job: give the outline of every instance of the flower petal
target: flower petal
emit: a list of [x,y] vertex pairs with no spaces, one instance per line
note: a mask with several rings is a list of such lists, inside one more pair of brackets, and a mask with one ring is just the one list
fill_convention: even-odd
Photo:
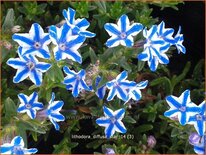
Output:
[[112,35],[119,36],[120,34],[120,30],[116,24],[110,23],[106,23],[104,26],[105,30],[107,31],[110,36],[114,36]]
[[35,85],[40,86],[42,82],[42,73],[34,69],[30,72],[30,75],[29,76],[31,80]]
[[118,132],[122,133],[126,133],[127,131],[127,130],[122,122],[118,120],[118,121],[115,122],[115,128],[116,126],[115,130]]
[[51,65],[51,64],[46,63],[42,62],[39,62],[39,63],[35,65],[36,69],[44,73],[45,72],[50,69]]
[[121,32],[126,32],[130,24],[130,22],[127,16],[128,15],[123,14],[120,18],[117,23],[118,26],[121,27]]
[[54,126],[56,128],[54,129],[58,131],[60,127],[59,126],[57,122],[55,122],[51,117],[50,120]]
[[14,84],[15,83],[18,83],[22,81],[28,77],[30,72],[28,69],[29,68],[23,68],[25,69],[21,69],[17,70],[16,74],[13,79]]
[[51,116],[53,120],[57,122],[62,121],[66,120],[65,119],[65,118],[62,114],[56,113],[51,113],[50,118]]
[[103,117],[96,119],[96,123],[100,126],[108,127],[111,122],[110,119]]
[[105,106],[103,106],[104,115],[107,117],[113,117],[114,115],[113,116],[113,111],[107,107]]
[[34,154],[39,151],[35,148],[31,148],[29,149],[24,149],[24,154]]
[[26,66],[26,62],[25,62],[18,58],[11,58],[7,61],[7,65],[8,65],[14,68],[15,69],[17,69],[22,68],[22,69]]
[[116,88],[112,88],[109,92],[107,99],[107,101],[109,101],[113,100],[113,99],[117,93]]
[[114,135],[115,131],[114,128],[114,124],[113,123],[109,124],[109,125],[105,130],[106,139],[107,138],[109,138]]
[[18,146],[24,147],[24,142],[22,137],[18,136],[17,136],[13,138],[11,142],[11,145],[15,145],[13,146],[18,145],[20,145]]
[[15,33],[12,37],[13,40],[17,42],[20,46],[26,48],[26,47],[30,47],[34,45],[34,41],[32,39],[29,35],[30,34],[25,33],[23,34],[17,33],[19,34]]
[[117,120],[121,120],[124,116],[125,112],[125,109],[121,108],[123,109],[116,110],[114,113],[114,115]]

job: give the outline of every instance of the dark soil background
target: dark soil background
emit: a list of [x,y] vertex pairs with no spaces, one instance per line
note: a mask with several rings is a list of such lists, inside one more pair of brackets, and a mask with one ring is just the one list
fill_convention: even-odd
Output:
[[[200,2],[184,2],[184,4],[178,4],[179,11],[170,8],[166,8],[163,10],[156,6],[150,5],[153,10],[152,17],[158,17],[160,21],[165,21],[166,27],[175,28],[175,33],[178,31],[179,25],[182,27],[182,32],[184,35],[184,45],[187,51],[185,55],[183,54],[178,55],[177,52],[174,53],[172,58],[170,58],[170,63],[168,66],[172,73],[180,74],[187,61],[191,61],[192,65],[191,71],[198,61],[205,58],[205,9],[204,2],[198,1]],[[58,144],[61,140],[63,138],[63,134],[56,132],[53,128],[49,134],[48,139],[45,143],[43,139],[40,143],[32,142],[29,145],[29,147],[35,147],[39,149],[38,154],[42,154],[46,153],[49,154],[53,152],[53,145]],[[81,130],[76,134],[80,135],[90,135],[94,129],[91,128],[92,124],[91,120],[87,119],[79,121],[81,126],[82,126]],[[79,145],[75,148],[74,148],[72,152],[77,154],[78,153],[88,153],[93,154],[94,150],[86,148],[86,144],[90,142],[90,140],[77,140],[73,140],[79,142]],[[101,147],[99,149],[94,151],[102,152]]]

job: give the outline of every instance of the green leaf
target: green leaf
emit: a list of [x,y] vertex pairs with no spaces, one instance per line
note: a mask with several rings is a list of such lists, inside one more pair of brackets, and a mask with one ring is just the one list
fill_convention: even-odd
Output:
[[55,62],[53,65],[52,63],[52,67],[47,71],[48,78],[52,81],[57,83],[61,83],[63,81],[64,77],[63,73],[60,67],[59,68]]
[[104,141],[100,140],[97,140],[93,141],[87,144],[86,147],[89,148],[97,149]]
[[167,129],[168,124],[167,121],[163,121],[161,124],[160,129],[160,133],[163,134],[164,134]]
[[138,72],[142,70],[143,69],[145,65],[145,61],[138,61],[137,67],[139,68],[137,68]]
[[202,81],[203,77],[204,79],[204,73],[203,75],[204,70],[204,66],[205,60],[203,59],[201,59],[197,64],[194,69],[193,72],[193,79],[195,80]]
[[186,64],[184,69],[182,73],[183,74],[181,74],[178,76],[173,76],[171,82],[173,88],[184,79],[188,72],[191,66],[191,62],[187,62],[187,64]]
[[92,48],[90,47],[89,49],[89,53],[92,64],[95,64],[97,60],[98,59],[96,54]]
[[11,118],[12,116],[16,116],[17,114],[17,107],[13,101],[9,96],[5,101],[4,103],[5,109],[5,117]]
[[53,154],[70,154],[71,152],[71,148],[69,148],[69,142],[67,138],[64,138],[58,145],[54,145],[53,144],[54,148]]
[[2,26],[2,32],[8,31],[12,31],[11,30],[14,25],[14,17],[15,19],[14,15],[14,11],[11,7],[10,9],[8,9],[5,19]]
[[129,146],[127,150],[126,150],[124,154],[131,154],[131,146]]
[[119,65],[129,72],[133,71],[132,70],[129,64],[128,64],[126,59],[125,56],[122,56],[120,60],[119,61]]
[[35,120],[28,120],[26,121],[22,120],[18,122],[22,127],[23,130],[28,130],[36,132],[41,134],[45,134],[46,132],[47,131],[43,128],[41,123]]
[[163,85],[164,83],[164,88],[166,92],[166,94],[172,94],[173,89],[172,85],[170,81],[167,77],[162,77],[158,78],[150,82],[150,86]]
[[136,129],[135,128],[136,132],[140,133],[148,131],[154,128],[153,127],[153,126],[149,124],[145,124],[138,126]]
[[100,13],[106,13],[107,12],[106,3],[105,1],[94,1],[94,3],[98,6]]
[[125,122],[135,124],[136,122],[137,121],[130,116],[126,116],[123,120]]

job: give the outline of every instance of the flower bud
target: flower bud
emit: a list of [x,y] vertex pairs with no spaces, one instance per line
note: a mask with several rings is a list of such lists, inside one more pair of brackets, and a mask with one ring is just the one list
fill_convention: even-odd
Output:
[[147,140],[147,145],[149,148],[153,148],[156,144],[156,140],[154,136],[150,135]]
[[12,30],[12,33],[16,33],[20,31],[21,30],[21,26],[17,25],[16,25],[12,28],[11,32]]
[[114,150],[111,148],[106,148],[105,150],[105,154],[115,154]]
[[196,133],[194,132],[190,134],[189,138],[189,142],[191,145],[195,145],[199,144],[200,140],[201,137]]

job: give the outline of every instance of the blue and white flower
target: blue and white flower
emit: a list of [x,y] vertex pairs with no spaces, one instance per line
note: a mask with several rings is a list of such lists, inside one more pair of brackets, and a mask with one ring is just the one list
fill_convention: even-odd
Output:
[[90,26],[90,23],[84,18],[81,19],[79,18],[75,20],[75,16],[76,12],[75,10],[69,7],[68,10],[65,10],[64,8],[63,13],[62,11],[64,17],[67,22],[67,24],[71,27],[72,31],[73,36],[74,35],[78,35],[90,38],[95,37],[95,33],[93,33],[89,31],[85,30]]
[[106,91],[106,84],[103,85],[99,87],[99,84],[102,79],[102,77],[101,76],[97,76],[95,83],[96,82],[95,84],[97,88],[96,95],[101,99],[103,99],[105,95]]
[[112,48],[110,47],[115,47],[119,45],[130,47],[132,47],[134,44],[133,37],[137,35],[143,28],[142,24],[138,23],[134,23],[130,25],[130,22],[127,16],[125,14],[121,16],[118,21],[117,24],[110,23],[106,23],[104,26],[105,29],[111,37],[111,38],[107,40],[106,45],[107,47]]
[[136,84],[135,82],[126,80],[126,79],[128,75],[129,74],[125,71],[122,72],[116,77],[117,78],[113,80],[106,83],[106,87],[110,90],[107,98],[107,102],[108,101],[114,100],[112,99],[117,95],[118,98],[124,101],[127,101],[129,98],[128,93],[130,88],[134,87]]
[[14,137],[12,141],[10,142],[12,143],[4,143],[4,144],[0,146],[0,153],[3,154],[15,154],[20,155],[29,154],[33,154],[37,152],[38,150],[35,148],[29,148],[31,149],[24,148],[24,142],[22,137],[18,136],[17,136],[15,137]]
[[18,50],[18,52],[19,58],[11,58],[7,61],[7,65],[8,65],[14,68],[15,69],[17,69],[16,75],[14,76],[13,81],[14,83],[18,83],[22,81],[28,77],[30,78],[30,79],[35,85],[40,86],[42,82],[42,73],[46,72],[51,66],[52,65],[44,62],[38,62],[38,60],[34,57],[30,55],[28,57],[26,56],[21,56],[21,48],[22,50],[21,46]]
[[190,133],[189,139],[189,143],[194,146],[194,152],[198,154],[205,154],[205,144],[206,136],[205,135],[201,137],[202,136],[200,136],[196,133],[192,133],[191,135]]
[[156,71],[157,68],[159,63],[162,64],[168,64],[169,62],[169,60],[166,54],[166,50],[167,52],[168,48],[169,47],[165,48],[166,42],[160,37],[159,36],[157,32],[158,29],[156,25],[154,25],[148,30],[145,28],[143,31],[143,35],[146,39],[146,41],[144,45],[144,51],[138,55],[138,59],[142,61],[148,61],[148,65],[149,65],[151,71]]
[[12,39],[18,43],[22,48],[22,54],[23,56],[30,55],[34,56],[35,55],[39,57],[47,59],[50,58],[50,52],[48,46],[49,45],[51,41],[48,33],[44,33],[43,29],[42,28],[39,24],[35,23],[33,24],[32,24],[31,28],[29,32],[30,33],[15,33],[12,37]]
[[125,102],[127,102],[131,99],[135,100],[136,101],[140,100],[142,96],[141,91],[139,90],[146,88],[147,84],[148,84],[148,80],[147,80],[145,81],[144,81],[137,83],[134,87],[130,88],[128,94],[129,96],[127,101]]
[[198,106],[200,110],[199,111],[199,112],[195,114],[197,115],[190,116],[189,119],[188,124],[190,124],[194,125],[195,128],[199,135],[202,136],[204,135],[205,131],[206,115],[206,105],[204,100],[199,106]]
[[113,111],[107,107],[105,106],[103,106],[103,109],[105,117],[98,118],[96,121],[96,123],[100,126],[106,127],[105,128],[105,134],[107,138],[109,138],[114,135],[115,131],[119,132],[120,133],[126,133],[127,130],[126,129],[123,123],[122,124],[122,120],[123,118],[125,113],[125,109],[122,109],[124,108],[114,111]]
[[82,69],[83,70],[80,70],[77,74],[75,71],[71,70],[66,66],[65,67],[64,65],[63,70],[67,76],[64,79],[63,85],[64,84],[66,85],[68,90],[72,90],[72,95],[75,97],[77,97],[82,90],[92,91],[91,90],[91,88],[86,84],[85,79],[86,75],[86,71]]
[[186,125],[184,124],[188,123],[190,117],[196,115],[199,111],[199,107],[195,104],[191,102],[190,95],[190,90],[185,90],[181,95],[180,97],[176,97],[172,95],[166,97],[166,102],[169,104],[170,108],[170,109],[164,113],[165,116],[170,118],[176,116],[178,116],[178,119],[181,125]]
[[53,92],[52,95],[50,102],[49,100],[49,104],[46,110],[46,114],[47,116],[54,126],[56,130],[60,130],[58,129],[60,128],[57,122],[64,121],[65,119],[65,118],[60,112],[60,111],[62,108],[64,104],[64,102],[62,101],[54,101],[55,97],[55,95]]
[[77,62],[81,64],[82,62],[82,58],[78,50],[85,40],[85,37],[83,36],[76,35],[72,35],[72,31],[70,27],[65,23],[64,25],[59,28],[55,26],[50,26],[49,31],[50,37],[52,41],[53,44],[57,46],[53,49],[53,50],[55,58],[57,61],[67,59],[67,58]]
[[174,43],[178,51],[178,53],[182,53],[181,52],[185,54],[186,53],[186,49],[183,44],[184,39],[183,34],[179,34],[181,33],[181,27],[179,27],[179,29],[177,33],[174,38],[175,39],[175,43]]
[[17,112],[21,113],[25,113],[26,112],[32,120],[33,119],[36,117],[36,111],[42,109],[43,109],[43,104],[39,102],[38,101],[38,94],[37,92],[33,92],[30,96],[28,96],[24,94],[20,93],[19,95],[18,93],[18,97],[19,99],[21,104],[19,106],[17,110]]
[[165,28],[165,24],[163,20],[157,27],[157,33],[159,37],[160,38],[164,40],[164,41],[170,45],[172,45],[176,42],[175,41],[173,37],[174,29],[170,28]]

